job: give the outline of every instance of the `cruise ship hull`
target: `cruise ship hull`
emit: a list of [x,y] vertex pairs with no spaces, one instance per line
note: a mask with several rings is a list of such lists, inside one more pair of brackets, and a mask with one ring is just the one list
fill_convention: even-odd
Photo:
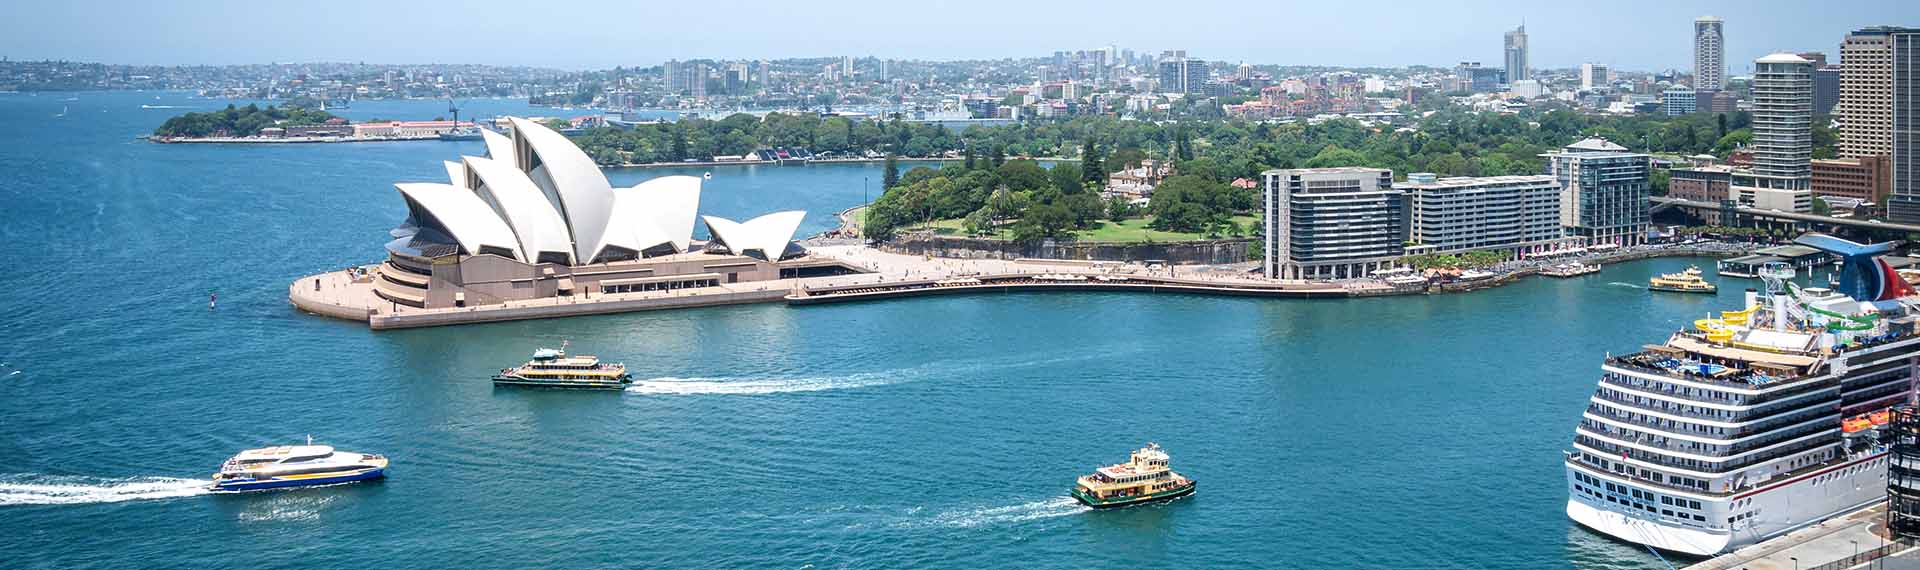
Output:
[[[1636,483],[1599,471],[1567,464],[1570,497],[1565,510],[1570,519],[1591,530],[1622,540],[1676,553],[1705,557],[1732,551],[1881,501],[1885,499],[1887,455],[1875,454],[1727,497],[1679,494]],[[1681,511],[1677,515],[1693,512],[1704,516],[1704,522],[1659,514],[1628,506],[1636,502],[1629,494],[1605,490],[1606,482],[1624,490],[1628,488],[1700,500],[1702,509]],[[1576,479],[1575,472],[1602,480],[1602,487],[1589,486]],[[1649,504],[1659,510],[1675,510],[1659,504]]]
[[385,467],[374,467],[360,470],[336,473],[275,477],[262,480],[227,480],[214,483],[211,489],[215,492],[228,493],[319,486],[357,482],[381,478],[385,475]]

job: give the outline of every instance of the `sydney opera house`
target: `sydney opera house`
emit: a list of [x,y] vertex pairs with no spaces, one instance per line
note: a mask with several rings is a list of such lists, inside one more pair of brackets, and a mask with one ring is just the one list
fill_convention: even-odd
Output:
[[[562,134],[535,122],[514,118],[506,135],[484,131],[486,157],[463,156],[458,162],[445,162],[448,183],[396,183],[409,211],[406,220],[393,230],[386,260],[371,272],[373,294],[394,305],[421,308],[474,307],[523,300],[562,297],[591,298],[632,292],[718,287],[724,284],[839,272],[839,266],[811,262],[793,239],[805,212],[781,211],[742,222],[697,214],[702,180],[692,176],[664,176],[628,188],[614,188],[590,158]],[[696,222],[703,222],[711,238],[703,243],[692,239]]]

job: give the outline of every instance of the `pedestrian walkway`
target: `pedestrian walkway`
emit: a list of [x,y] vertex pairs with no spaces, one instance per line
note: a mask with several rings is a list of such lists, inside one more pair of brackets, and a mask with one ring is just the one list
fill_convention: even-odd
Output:
[[1726,554],[1689,566],[1685,570],[1809,570],[1879,548],[1886,544],[1881,524],[1884,520],[1885,504],[1881,503]]

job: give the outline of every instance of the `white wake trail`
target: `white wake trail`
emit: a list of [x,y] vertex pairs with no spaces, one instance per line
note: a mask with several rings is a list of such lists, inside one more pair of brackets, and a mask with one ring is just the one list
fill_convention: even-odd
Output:
[[202,495],[210,492],[208,480],[161,477],[104,478],[98,477],[34,475],[0,475],[0,506],[89,504],[174,498]]

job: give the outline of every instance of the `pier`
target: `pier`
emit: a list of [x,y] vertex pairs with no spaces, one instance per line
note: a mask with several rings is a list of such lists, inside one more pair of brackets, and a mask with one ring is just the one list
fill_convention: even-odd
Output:
[[1768,540],[1685,567],[1685,570],[1835,570],[1872,567],[1872,563],[1888,557],[1912,558],[1920,547],[1906,542],[1888,541],[1884,524],[1886,504],[1879,503]]

